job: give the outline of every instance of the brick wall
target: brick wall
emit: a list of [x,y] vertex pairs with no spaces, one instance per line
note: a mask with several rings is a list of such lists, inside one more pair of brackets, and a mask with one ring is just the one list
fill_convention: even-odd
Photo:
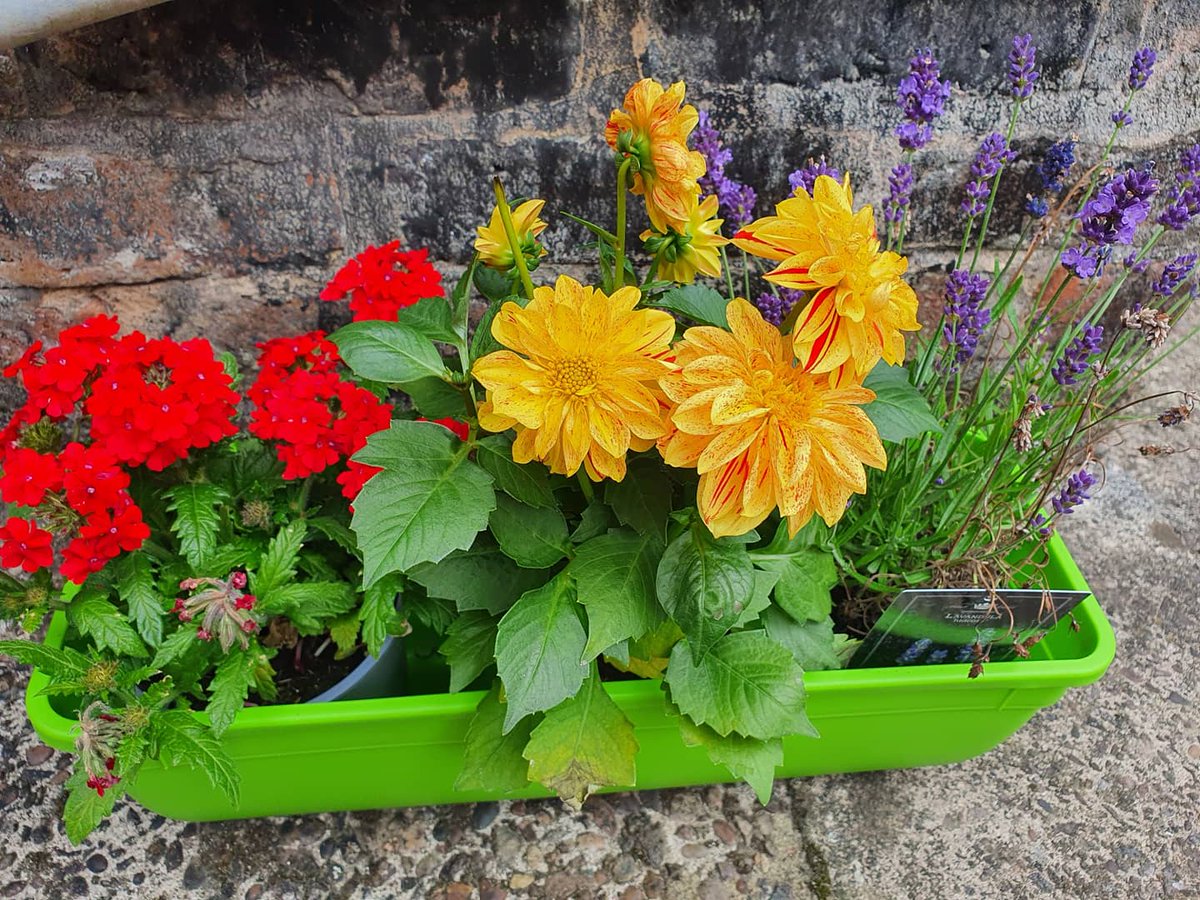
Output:
[[[1059,136],[1074,134],[1093,147],[1105,140],[1133,50],[1145,42],[1160,49],[1160,65],[1115,153],[1119,159],[1174,161],[1181,147],[1200,138],[1200,4],[1130,0],[1003,4],[927,2],[683,0],[418,3],[414,0],[189,0],[167,5],[0,55],[0,358],[13,358],[25,343],[89,312],[118,312],[129,325],[184,336],[200,333],[227,347],[319,324],[318,287],[350,252],[396,235],[429,248],[450,270],[465,259],[474,227],[489,208],[488,178],[500,172],[515,193],[543,195],[561,207],[606,221],[611,215],[611,175],[599,132],[609,109],[639,75],[687,80],[690,100],[711,111],[737,153],[731,172],[759,187],[764,207],[786,191],[786,173],[815,153],[853,170],[861,199],[878,200],[895,156],[893,91],[912,50],[931,43],[956,87],[936,142],[919,156],[913,242],[917,273],[944,265],[961,223],[956,211],[967,163],[980,137],[1007,117],[1003,60],[1014,32],[1034,32],[1044,76],[1019,128],[1017,147],[1028,160]],[[580,261],[583,230],[556,217],[547,240],[560,261]],[[1012,232],[1022,192],[1013,188],[997,219],[1000,232]]]

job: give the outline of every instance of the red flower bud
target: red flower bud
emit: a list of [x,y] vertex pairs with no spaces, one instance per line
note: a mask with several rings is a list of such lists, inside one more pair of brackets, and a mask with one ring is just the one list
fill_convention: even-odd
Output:
[[250,610],[256,601],[255,595],[249,594],[244,594],[235,601],[235,607],[240,610]]
[[111,772],[115,767],[115,758],[110,757],[105,760],[105,766],[107,770]]
[[243,590],[247,585],[248,581],[246,573],[241,571],[235,571],[230,574],[229,581],[232,587],[239,590]]
[[198,639],[203,641],[207,641],[211,639],[212,635],[208,630],[203,628],[199,628],[196,635]]
[[242,622],[241,627],[244,632],[248,634],[255,633],[258,629],[258,623],[251,619],[248,619]]

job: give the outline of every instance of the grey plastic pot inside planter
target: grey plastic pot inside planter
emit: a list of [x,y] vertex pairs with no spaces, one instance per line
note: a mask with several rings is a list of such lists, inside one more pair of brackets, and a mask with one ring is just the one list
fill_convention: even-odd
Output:
[[384,640],[378,657],[368,656],[342,680],[325,691],[306,702],[317,703],[344,700],[368,699],[399,695],[403,686],[406,666],[404,640],[389,636]]

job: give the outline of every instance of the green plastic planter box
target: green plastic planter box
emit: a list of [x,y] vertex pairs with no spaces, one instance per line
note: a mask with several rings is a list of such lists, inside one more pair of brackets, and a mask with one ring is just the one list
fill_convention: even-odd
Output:
[[[225,744],[241,775],[241,803],[235,808],[196,770],[145,764],[130,794],[150,810],[176,819],[205,820],[450,803],[499,799],[498,793],[454,791],[466,730],[482,694],[470,692],[245,709],[225,734]],[[1064,622],[1034,647],[1032,659],[988,664],[981,678],[967,679],[968,664],[814,672],[806,676],[809,715],[822,737],[785,739],[785,760],[776,775],[786,777],[943,764],[968,759],[995,747],[1027,722],[1036,711],[1057,702],[1068,688],[1097,681],[1112,661],[1115,649],[1112,628],[1093,597],[1076,608],[1077,632]],[[703,749],[683,746],[676,721],[666,714],[659,682],[627,680],[606,687],[634,724],[639,745],[636,790],[732,781],[727,772],[711,763]],[[57,712],[40,692],[48,679],[35,670],[26,696],[29,718],[43,742],[64,751],[73,747],[73,720]],[[1057,535],[1049,543],[1048,581],[1054,588],[1088,590],[1086,583]],[[60,642],[66,626],[56,619],[46,642]],[[533,785],[513,797],[544,797],[549,792]]]

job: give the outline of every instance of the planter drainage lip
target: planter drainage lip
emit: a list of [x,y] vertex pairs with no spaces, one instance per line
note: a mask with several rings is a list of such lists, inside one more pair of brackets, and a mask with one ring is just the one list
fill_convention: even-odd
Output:
[[[465,733],[482,691],[246,708],[241,711],[222,739],[243,772],[243,804],[235,809],[202,788],[199,773],[148,763],[130,792],[145,805],[168,816],[204,820],[263,815],[474,801],[502,797],[500,793],[454,791],[453,783]],[[1075,608],[1076,632],[1065,621],[1032,648],[1032,659],[986,664],[980,678],[967,679],[968,663],[814,672],[805,675],[809,713],[822,738],[785,738],[785,764],[777,771],[780,777],[955,762],[988,751],[1021,727],[1038,709],[1054,704],[1068,688],[1096,682],[1115,657],[1113,629],[1093,596]],[[701,749],[683,747],[676,721],[665,713],[664,693],[658,680],[608,682],[606,690],[633,721],[642,747],[638,758],[639,788],[679,786],[733,780],[709,762]],[[73,748],[76,722],[54,709],[42,691],[49,679],[34,669],[26,695],[27,714],[43,742],[62,751]],[[328,767],[335,757],[341,767],[369,766],[377,775],[371,790],[359,783],[364,773],[348,774],[345,794],[330,787],[319,796],[298,796],[285,791],[279,777],[294,785],[302,766]],[[1090,590],[1057,534],[1048,541],[1047,582],[1057,589]],[[396,786],[379,766],[416,772],[429,765],[443,774]],[[51,622],[45,643],[60,646],[67,627],[61,612]],[[548,796],[537,785],[507,796]],[[253,801],[247,797],[253,780],[261,787]],[[187,783],[176,800],[175,779]]]

